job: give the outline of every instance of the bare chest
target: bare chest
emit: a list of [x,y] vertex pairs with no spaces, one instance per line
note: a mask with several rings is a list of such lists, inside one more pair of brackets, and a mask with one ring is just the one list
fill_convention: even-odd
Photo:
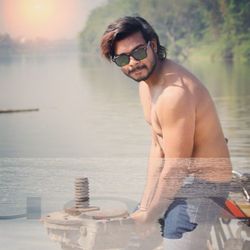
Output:
[[162,130],[160,122],[155,109],[154,107],[155,106],[151,104],[146,107],[146,111],[144,106],[144,110],[145,118],[148,123],[151,127],[153,131],[157,136],[162,137]]
[[147,86],[143,86],[140,93],[141,101],[144,113],[144,115],[145,119],[150,126],[151,126],[153,133],[157,135],[157,137],[162,138],[162,129],[156,110],[156,106],[159,95],[160,97],[161,92],[160,90],[154,91],[154,94],[150,93],[149,88],[148,90]]

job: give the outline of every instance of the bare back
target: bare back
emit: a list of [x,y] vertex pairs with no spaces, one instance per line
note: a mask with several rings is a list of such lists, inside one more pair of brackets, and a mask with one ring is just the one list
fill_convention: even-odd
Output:
[[[190,157],[194,159],[200,159],[200,163],[191,165],[189,171],[197,176],[197,177],[211,181],[226,181],[230,179],[231,175],[231,166],[229,162],[229,152],[226,143],[217,113],[212,99],[207,90],[198,79],[185,69],[170,60],[166,60],[162,72],[164,76],[158,84],[151,89],[145,82],[140,82],[140,96],[146,121],[149,123],[152,128],[153,133],[157,136],[157,141],[162,149],[165,153],[165,147],[168,147],[168,138],[163,138],[162,121],[158,116],[158,110],[171,108],[179,97],[181,94],[181,98],[187,98],[194,110],[194,131],[185,130],[185,133],[193,133],[193,142]],[[222,159],[228,159],[228,160],[222,162]],[[213,159],[218,159],[218,162],[217,162]],[[167,143],[163,143],[165,139]],[[160,107],[165,104],[165,107]]]

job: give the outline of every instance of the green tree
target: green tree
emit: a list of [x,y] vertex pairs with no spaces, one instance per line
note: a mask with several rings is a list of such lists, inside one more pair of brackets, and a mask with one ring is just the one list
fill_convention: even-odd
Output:
[[250,61],[250,17],[250,0],[174,0],[176,1],[169,0],[110,0],[107,4],[96,9],[92,12],[84,29],[80,34],[80,42],[83,53],[92,52],[97,52],[99,47],[100,38],[107,25],[114,20],[122,16],[139,14],[151,23],[156,30],[160,38],[162,45],[166,46],[172,57],[185,59],[187,58],[191,48],[208,44],[212,47],[213,53],[227,60],[232,60],[238,56],[243,57]]
[[130,15],[134,14],[137,9],[137,1],[131,0],[124,1],[122,0],[110,0],[107,5],[96,8],[91,14],[88,20],[85,28],[80,34],[80,45],[81,49],[84,54],[89,53],[95,53],[99,51],[99,43],[102,35],[105,29],[109,23],[118,18],[126,15]]

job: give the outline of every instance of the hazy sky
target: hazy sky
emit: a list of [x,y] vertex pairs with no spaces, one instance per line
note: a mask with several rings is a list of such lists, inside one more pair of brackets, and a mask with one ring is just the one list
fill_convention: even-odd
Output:
[[29,39],[33,39],[39,37],[50,39],[58,39],[65,38],[70,39],[76,37],[77,33],[82,30],[87,19],[88,15],[93,8],[101,4],[104,4],[108,0],[0,0],[0,33],[9,33],[14,38],[21,37],[25,37]]

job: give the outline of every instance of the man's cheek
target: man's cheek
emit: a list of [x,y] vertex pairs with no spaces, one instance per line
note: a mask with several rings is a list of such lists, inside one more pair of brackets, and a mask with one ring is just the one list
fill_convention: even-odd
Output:
[[128,70],[129,69],[127,69],[123,67],[122,66],[121,70],[125,75],[129,75]]

